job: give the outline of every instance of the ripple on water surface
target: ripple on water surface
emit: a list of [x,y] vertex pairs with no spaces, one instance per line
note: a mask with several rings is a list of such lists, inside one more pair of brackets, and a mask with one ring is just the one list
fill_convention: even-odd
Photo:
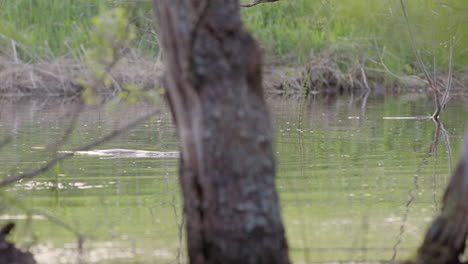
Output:
[[[406,257],[414,251],[421,240],[427,225],[439,208],[441,195],[449,178],[449,166],[446,146],[441,137],[436,149],[434,144],[435,124],[427,120],[387,120],[382,117],[421,115],[432,112],[429,101],[406,102],[395,98],[371,98],[363,108],[360,101],[345,97],[340,97],[333,100],[312,99],[302,104],[296,101],[278,100],[270,101],[276,137],[277,169],[277,183],[292,257],[298,264],[325,261],[371,261]],[[77,255],[77,237],[70,229],[86,237],[81,258],[90,263],[173,263],[185,258],[181,220],[181,202],[177,174],[178,158],[123,158],[103,159],[91,156],[75,156],[59,164],[39,177],[9,186],[8,194],[21,205],[2,208],[0,212],[0,224],[10,220],[18,222],[20,231],[15,238],[19,243],[28,244],[34,236],[40,242],[33,249],[40,263],[66,263]],[[36,168],[55,155],[44,148],[62,137],[70,122],[66,114],[71,105],[57,103],[46,105],[21,102],[21,104],[0,104],[3,111],[0,117],[0,135],[11,136],[14,141],[0,150],[0,177]],[[97,139],[150,110],[155,106],[135,105],[121,105],[112,110],[100,108],[88,109],[82,113],[75,130],[61,150],[71,150]],[[129,149],[172,152],[178,150],[175,130],[167,110],[162,109],[160,115],[96,149]],[[464,124],[468,118],[468,106],[453,104],[446,109],[442,119],[450,135],[453,160],[457,159]],[[35,209],[29,216],[24,208]],[[62,225],[50,219],[59,219]]]

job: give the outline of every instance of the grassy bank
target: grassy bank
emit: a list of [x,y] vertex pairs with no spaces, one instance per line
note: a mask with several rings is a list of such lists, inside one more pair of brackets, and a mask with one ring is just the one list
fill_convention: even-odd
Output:
[[[312,75],[318,60],[327,62],[321,70],[332,67],[333,71],[318,72],[321,79],[331,75],[338,79],[362,79],[362,69],[366,70],[368,76],[378,81],[395,79],[395,76],[423,75],[417,66],[415,55],[405,22],[399,0],[376,1],[372,0],[283,0],[275,3],[264,4],[242,10],[242,15],[247,26],[261,42],[270,58],[281,67],[286,66],[297,68],[306,67],[296,71],[296,77],[300,79],[304,71]],[[136,28],[136,35],[131,44],[131,49],[147,56],[156,56],[158,49],[150,1],[144,2],[91,0],[87,1],[61,0],[38,1],[30,0],[15,1],[11,0],[0,1],[0,55],[27,63],[53,59],[57,57],[66,57],[81,63],[90,47],[90,33],[93,26],[91,20],[103,9],[110,9],[117,6],[126,8],[130,23]],[[464,31],[468,26],[468,1],[458,0],[414,0],[406,2],[414,43],[430,72],[436,71],[438,75],[443,76],[448,72],[450,60],[450,48],[453,47],[453,60],[454,72],[458,79],[464,81],[468,65],[468,36]],[[324,54],[328,54],[331,58],[324,58]]]
[[154,45],[149,45],[154,38],[154,34],[150,31],[153,21],[150,1],[146,3],[140,1],[136,3],[128,2],[92,0],[85,1],[65,0],[49,0],[45,1],[25,0],[21,1],[5,0],[0,2],[0,52],[9,54],[13,53],[13,40],[19,57],[26,61],[35,61],[45,58],[81,53],[89,47],[90,39],[90,32],[93,26],[91,21],[93,17],[98,16],[100,11],[117,7],[125,7],[131,19],[130,22],[138,28],[138,38],[134,44],[134,48],[147,51],[152,49]]
[[[330,47],[338,49],[352,49],[356,52],[356,56],[367,56],[371,58],[383,56],[386,64],[392,69],[403,72],[410,71],[415,60],[408,32],[399,0],[378,1],[372,0],[332,0],[324,1],[294,0],[275,3],[245,10],[243,16],[248,26],[262,41],[272,53],[279,55],[288,55],[293,53],[302,60],[307,59],[311,52],[319,52]],[[454,67],[460,70],[467,66],[468,56],[468,35],[464,32],[468,25],[468,2],[457,0],[414,0],[405,1],[416,45],[427,65],[431,65],[435,59],[439,68],[447,68],[449,60],[449,45],[453,44],[455,57],[454,62]]]

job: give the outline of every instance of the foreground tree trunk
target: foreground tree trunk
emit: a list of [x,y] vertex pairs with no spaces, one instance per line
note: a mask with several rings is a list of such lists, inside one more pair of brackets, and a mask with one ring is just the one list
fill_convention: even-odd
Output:
[[288,252],[275,185],[275,163],[272,142],[272,131],[262,91],[261,66],[261,53],[256,42],[243,28],[240,18],[238,0],[154,0],[166,71],[165,87],[179,136],[181,149],[180,178],[183,194],[189,259],[191,264],[221,263],[226,264],[279,264],[289,263]]
[[427,233],[423,243],[418,252],[416,264],[459,264],[459,257],[463,254],[468,233],[468,128],[466,128],[464,143],[460,160],[457,167],[445,192],[443,200],[443,206],[440,215],[434,220]]

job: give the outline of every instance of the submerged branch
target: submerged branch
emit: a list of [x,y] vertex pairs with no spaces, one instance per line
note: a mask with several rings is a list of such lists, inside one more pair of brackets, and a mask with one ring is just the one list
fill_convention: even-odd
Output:
[[[8,177],[0,182],[0,188],[19,181],[32,178],[43,172],[47,171],[60,161],[72,156],[74,152],[57,155],[54,159],[50,160],[44,165],[40,167],[30,171],[13,176]],[[107,135],[98,140],[88,144],[84,146],[74,150],[75,151],[82,151],[89,150],[133,128],[142,122],[147,120],[158,113],[159,113],[159,110],[155,110],[149,114],[137,119],[123,127],[124,128],[117,129],[113,131]]]

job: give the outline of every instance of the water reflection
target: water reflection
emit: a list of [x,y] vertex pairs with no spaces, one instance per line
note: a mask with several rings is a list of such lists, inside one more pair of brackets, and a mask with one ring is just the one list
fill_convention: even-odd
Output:
[[[457,154],[468,112],[467,105],[450,103],[442,116],[445,125],[438,126],[427,120],[383,120],[387,116],[421,116],[432,112],[432,102],[423,98],[407,96],[403,98],[364,95],[352,97],[326,95],[302,101],[272,100],[270,104],[275,125],[278,166],[278,185],[292,258],[297,262],[382,260],[401,259],[412,253],[423,237],[426,226],[438,209],[440,197],[448,179],[451,161],[447,152],[452,147],[452,153]],[[90,263],[127,263],[131,260],[140,263],[184,263],[183,223],[177,176],[177,158],[144,158],[102,159],[90,156],[76,156],[60,163],[51,170],[32,181],[25,181],[8,187],[8,202],[0,202],[0,225],[14,216],[20,227],[15,239],[25,245],[32,245],[40,263],[70,263],[72,259]],[[0,102],[0,140],[11,138],[0,149],[0,178],[37,167],[56,155],[46,147],[63,137],[71,122],[70,110],[77,106],[75,101],[43,102],[45,101]],[[99,147],[99,149],[133,149],[170,152],[178,150],[175,132],[168,111],[162,106],[140,104],[98,108],[86,107],[77,118],[75,128],[59,150],[70,150],[97,139],[118,127],[157,108],[161,112],[151,120]],[[76,239],[82,235],[84,239],[81,258],[76,255],[80,246]]]
[[447,156],[448,168],[448,174],[452,176],[452,152],[448,133],[442,121],[435,119],[431,119],[435,126],[434,135],[434,139],[427,149],[426,156],[423,157],[413,177],[414,181],[413,182],[414,184],[408,191],[409,200],[406,204],[406,210],[401,222],[400,231],[398,235],[398,239],[393,248],[393,252],[392,261],[396,260],[398,253],[398,248],[403,239],[407,220],[410,213],[412,204],[417,198],[415,194],[419,188],[419,175],[425,171],[430,162],[429,159],[433,158],[434,169],[432,171],[432,184],[434,211],[434,215],[438,213],[439,207],[439,200],[437,179],[436,175],[438,162],[438,153],[439,141],[441,136],[445,144]]

